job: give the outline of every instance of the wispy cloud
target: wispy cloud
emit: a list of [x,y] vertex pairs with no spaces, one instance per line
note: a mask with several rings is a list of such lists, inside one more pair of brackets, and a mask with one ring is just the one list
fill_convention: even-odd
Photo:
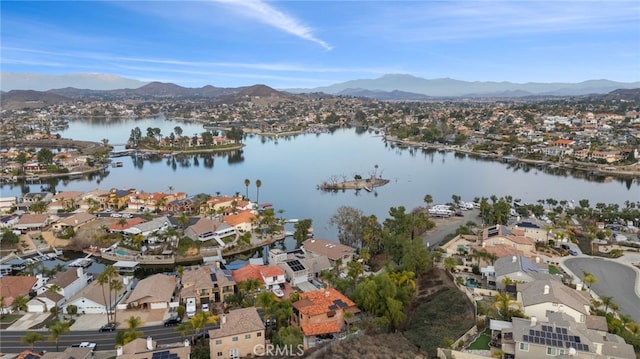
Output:
[[312,29],[305,25],[295,18],[272,6],[261,0],[214,0],[238,11],[244,15],[255,19],[264,23],[301,38],[307,40],[317,43],[326,49],[331,51],[332,47],[328,43],[316,37],[313,33]]

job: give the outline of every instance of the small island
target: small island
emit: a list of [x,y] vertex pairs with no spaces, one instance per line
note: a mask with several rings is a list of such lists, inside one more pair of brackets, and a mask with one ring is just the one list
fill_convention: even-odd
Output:
[[375,170],[370,174],[369,178],[363,178],[360,174],[355,174],[352,180],[347,180],[346,176],[342,175],[342,181],[339,180],[341,176],[331,176],[329,180],[318,185],[318,189],[326,191],[333,191],[350,189],[359,190],[363,189],[370,192],[376,187],[380,187],[389,183],[389,180],[381,177],[377,172],[379,166],[375,165]]

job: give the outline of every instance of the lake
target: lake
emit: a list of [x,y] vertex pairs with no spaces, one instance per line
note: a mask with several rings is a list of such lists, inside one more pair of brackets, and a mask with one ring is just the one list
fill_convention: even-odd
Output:
[[[122,167],[106,169],[106,173],[81,179],[60,179],[53,183],[57,191],[130,188],[148,192],[175,190],[192,195],[200,193],[233,195],[246,193],[245,177],[252,182],[247,191],[250,198],[261,203],[272,202],[274,209],[284,211],[278,217],[312,219],[316,237],[336,239],[337,229],[328,225],[329,219],[340,206],[347,205],[361,209],[365,215],[375,214],[381,221],[387,217],[389,208],[403,206],[409,209],[424,205],[423,199],[426,194],[431,194],[435,203],[450,202],[452,195],[459,195],[465,202],[477,197],[503,196],[510,195],[530,203],[549,198],[572,201],[588,199],[593,208],[597,202],[622,204],[626,201],[640,201],[640,184],[638,180],[621,180],[601,177],[579,178],[561,170],[545,170],[477,159],[448,152],[440,152],[394,146],[386,142],[375,132],[352,129],[339,129],[331,133],[290,136],[275,139],[252,135],[246,136],[244,148],[231,154],[204,154],[158,158],[152,161],[126,157],[113,159],[124,163]],[[61,135],[65,138],[99,141],[106,137],[111,144],[122,145],[126,142],[132,129],[137,125],[145,135],[147,127],[158,127],[166,137],[178,124],[183,130],[183,136],[204,132],[201,125],[193,123],[179,123],[158,118],[115,123],[74,121]],[[374,173],[390,180],[388,184],[371,192],[363,191],[325,192],[318,190],[317,186],[333,177],[339,180],[352,179],[357,174],[365,178]],[[32,192],[40,190],[41,184],[25,185],[5,185],[1,187],[2,196],[19,195],[27,190]],[[254,183],[258,178],[262,184],[258,191]]]

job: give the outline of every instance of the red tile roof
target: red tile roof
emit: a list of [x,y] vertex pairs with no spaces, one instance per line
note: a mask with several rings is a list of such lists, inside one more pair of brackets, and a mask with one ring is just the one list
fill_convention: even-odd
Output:
[[308,324],[302,324],[301,328],[305,336],[317,335],[333,333],[339,333],[340,329],[336,320],[327,322]]
[[284,271],[281,267],[277,266],[260,266],[258,267],[260,274],[264,277],[272,277],[285,275]]
[[334,288],[320,290],[302,293],[299,295],[300,301],[293,303],[294,307],[304,314],[311,315],[317,315],[331,311],[330,306],[335,305],[334,301],[339,300],[345,303],[347,307],[355,306],[355,303]]
[[256,279],[264,284],[262,277],[259,270],[259,266],[249,264],[239,269],[231,271],[232,276],[235,282],[238,283],[245,281],[248,279]]
[[0,279],[0,292],[5,299],[4,303],[5,307],[10,307],[13,302],[15,298],[22,296],[28,295],[32,288],[35,284],[37,282],[37,278],[33,276],[5,276]]

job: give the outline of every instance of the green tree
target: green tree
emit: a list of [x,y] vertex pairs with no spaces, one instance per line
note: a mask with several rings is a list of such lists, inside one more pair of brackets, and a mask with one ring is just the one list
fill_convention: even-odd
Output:
[[248,198],[248,193],[249,187],[251,183],[252,182],[248,179],[245,179],[244,182],[244,184],[246,188],[246,192],[245,196],[248,201],[249,196]]
[[583,271],[583,280],[582,280],[587,286],[590,290],[592,285],[598,282],[598,279],[590,273],[585,271],[584,273]]
[[260,204],[259,203],[259,191],[262,184],[261,180],[257,179],[255,182],[256,188],[256,203]]
[[309,238],[312,223],[312,219],[304,219],[297,222],[294,226],[295,231],[294,232],[293,237],[296,241],[299,247],[305,240]]
[[[112,303],[111,298],[111,280],[117,276],[117,271],[113,265],[108,265],[103,271],[103,272],[98,275],[97,280],[98,284],[102,287],[103,298],[105,303],[109,303],[106,306],[107,310],[106,311],[107,322],[115,322],[111,318],[111,309],[110,304]],[[109,299],[107,302],[107,294],[106,289],[109,288]]]
[[49,149],[45,148],[41,148],[37,153],[37,159],[39,163],[44,164],[51,164],[53,161],[53,154]]
[[197,334],[204,330],[207,324],[213,324],[218,321],[218,317],[214,315],[207,311],[198,311],[189,321],[195,333]]
[[497,294],[495,298],[496,298],[492,306],[497,309],[498,319],[506,321],[511,321],[511,317],[525,317],[521,310],[521,306],[519,302],[512,299],[508,292],[503,294]]
[[290,347],[295,349],[299,345],[303,343],[303,335],[302,331],[298,328],[294,326],[282,326],[276,333],[273,338],[273,344],[280,347]]
[[138,316],[130,316],[126,321],[128,329],[124,335],[124,345],[136,339],[141,337],[144,333],[138,330],[143,324],[142,319]]
[[32,332],[27,332],[21,339],[21,343],[28,345],[32,350],[33,348],[35,343],[44,340],[43,336],[39,332],[35,332],[31,331]]
[[11,307],[13,311],[26,311],[27,309],[27,304],[30,300],[29,297],[25,296],[21,296],[14,298],[13,303],[12,301]]
[[49,335],[49,342],[56,342],[56,351],[59,352],[59,340],[60,336],[70,332],[70,324],[66,322],[57,321],[52,324],[48,327]]
[[348,206],[340,206],[329,220],[329,224],[333,226],[337,226],[338,232],[338,239],[340,243],[351,247],[358,248],[362,246],[363,230],[364,229],[363,222],[365,218],[361,210]]
[[34,203],[29,207],[32,212],[39,214],[43,213],[47,210],[48,206],[44,201],[38,201]]

